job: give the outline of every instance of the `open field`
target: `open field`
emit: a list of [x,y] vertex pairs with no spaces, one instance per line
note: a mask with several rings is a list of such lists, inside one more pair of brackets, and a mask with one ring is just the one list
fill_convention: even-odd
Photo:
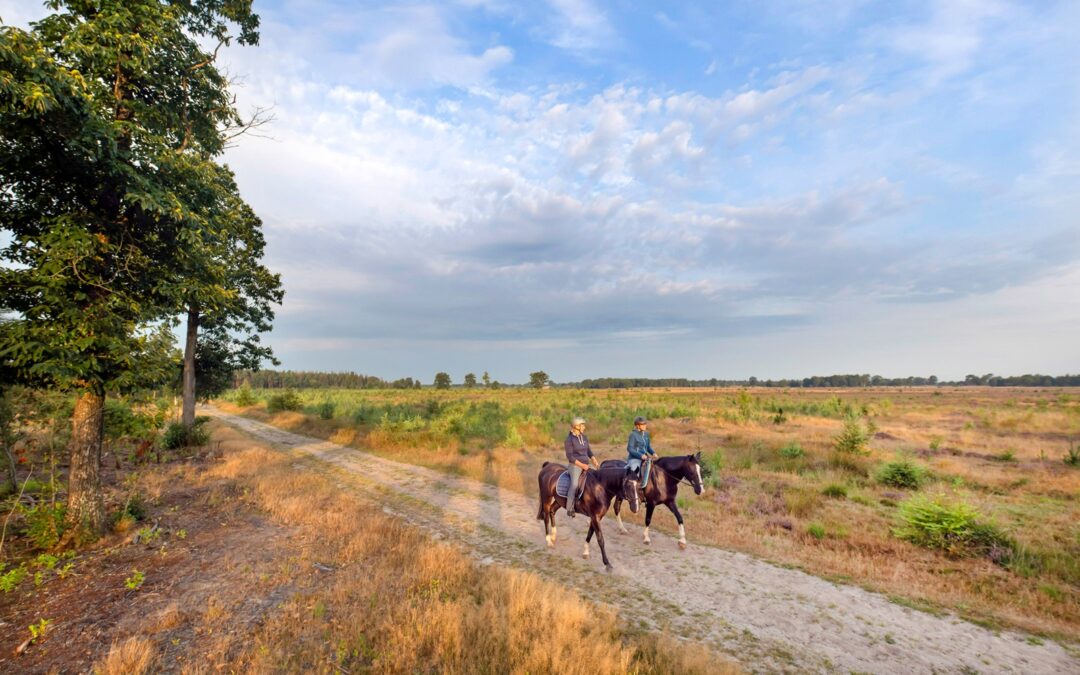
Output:
[[[119,529],[91,548],[62,558],[69,566],[62,575],[37,561],[30,565],[39,571],[0,596],[0,672],[98,672],[108,675],[147,673],[270,672],[336,673],[349,672],[541,672],[600,673],[738,672],[725,657],[642,630],[614,611],[537,574],[478,564],[467,554],[386,513],[381,505],[331,480],[298,453],[275,451],[230,428],[216,427],[210,453],[132,473],[125,484],[145,501],[144,528]],[[42,626],[40,636],[15,654],[30,625]]]
[[[472,478],[531,496],[540,462],[558,458],[567,418],[581,413],[592,422],[588,434],[603,457],[622,456],[629,422],[636,413],[651,417],[654,446],[664,455],[701,451],[712,469],[710,490],[703,499],[679,495],[690,540],[736,550],[885,593],[899,602],[929,609],[946,608],[985,625],[1016,627],[1069,642],[1080,635],[1080,469],[1063,461],[1073,440],[1080,438],[1080,393],[1068,390],[963,388],[942,390],[929,388],[860,390],[603,390],[299,391],[300,411],[266,412],[266,400],[276,392],[256,391],[252,407],[223,406],[298,432],[357,446],[390,458]],[[954,549],[946,553],[896,537],[904,504],[924,495],[948,504],[966,503],[1008,543],[1008,549],[987,555]],[[865,449],[841,453],[833,442],[853,415],[870,437]],[[919,473],[918,486],[899,487],[883,482],[882,466],[900,459]],[[653,525],[673,526],[671,515],[658,510]]]

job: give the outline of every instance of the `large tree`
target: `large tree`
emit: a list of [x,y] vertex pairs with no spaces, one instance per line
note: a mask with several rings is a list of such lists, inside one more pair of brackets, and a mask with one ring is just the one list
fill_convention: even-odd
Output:
[[47,4],[54,13],[25,30],[0,26],[0,225],[10,240],[1,253],[0,290],[17,317],[0,347],[0,355],[26,376],[77,394],[73,423],[67,508],[69,522],[100,532],[105,520],[98,470],[105,395],[167,378],[173,356],[166,324],[184,301],[181,258],[196,250],[217,212],[200,199],[221,177],[214,159],[224,148],[228,129],[242,124],[222,74],[214,67],[213,54],[202,47],[207,39],[225,45],[233,32],[241,44],[256,44],[258,21],[248,0],[53,0]]

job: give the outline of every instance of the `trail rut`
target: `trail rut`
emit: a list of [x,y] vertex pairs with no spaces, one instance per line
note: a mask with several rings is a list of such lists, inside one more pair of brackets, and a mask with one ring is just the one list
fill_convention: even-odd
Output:
[[297,453],[317,469],[333,474],[341,488],[361,491],[382,503],[387,510],[469,549],[483,564],[495,562],[533,570],[576,587],[583,595],[618,606],[623,616],[683,638],[707,643],[733,656],[749,671],[776,672],[971,673],[1080,673],[1080,657],[1054,642],[1037,640],[1017,631],[994,632],[951,615],[937,616],[900,606],[877,594],[764,562],[743,554],[692,543],[687,551],[679,551],[675,538],[654,531],[651,548],[642,544],[639,530],[631,526],[631,536],[620,535],[613,520],[604,520],[607,549],[615,570],[605,573],[594,539],[591,562],[580,559],[588,520],[557,515],[558,543],[547,549],[535,499],[476,481],[386,459],[356,449],[288,432],[253,420],[204,407],[205,412],[261,440]]

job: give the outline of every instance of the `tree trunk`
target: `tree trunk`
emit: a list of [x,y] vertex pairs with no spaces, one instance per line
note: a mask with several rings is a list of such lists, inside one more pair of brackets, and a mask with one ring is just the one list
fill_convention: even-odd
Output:
[[86,528],[96,535],[104,531],[105,515],[99,468],[99,460],[103,434],[104,394],[88,391],[79,396],[75,406],[70,446],[71,456],[68,491],[67,522],[73,526]]
[[196,384],[195,371],[195,355],[199,322],[199,310],[194,304],[189,308],[183,366],[182,405],[182,411],[181,422],[186,432],[190,433],[193,429],[195,417],[195,388]]

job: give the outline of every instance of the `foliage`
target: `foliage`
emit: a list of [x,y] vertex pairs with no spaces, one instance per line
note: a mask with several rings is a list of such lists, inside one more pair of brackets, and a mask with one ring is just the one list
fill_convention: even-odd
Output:
[[779,449],[779,455],[786,459],[797,459],[805,456],[805,452],[798,441],[792,441]]
[[869,439],[869,435],[860,420],[854,417],[850,417],[845,423],[841,432],[833,440],[834,447],[838,452],[848,454],[862,454],[866,452],[866,447]]
[[980,522],[980,514],[971,506],[961,501],[948,502],[928,497],[917,497],[901,503],[898,513],[900,524],[894,531],[894,535],[923,547],[940,550],[952,557],[983,555],[991,557],[997,562],[1007,561],[1010,552],[1015,548],[1015,544],[993,525]]
[[334,415],[336,406],[333,401],[324,401],[318,405],[317,412],[320,419],[327,420],[332,419]]
[[448,373],[444,372],[438,372],[434,379],[434,387],[437,389],[449,389],[451,385],[451,379]]
[[237,406],[244,407],[249,407],[254,405],[259,401],[252,392],[251,387],[245,384],[236,391],[233,401]]
[[477,379],[475,374],[470,372],[465,375],[464,380],[464,386],[467,388],[475,388],[477,384]]
[[848,493],[848,489],[846,485],[833,483],[828,485],[822,490],[822,494],[827,497],[843,499],[847,497]]
[[41,618],[37,623],[29,625],[29,631],[31,635],[31,642],[35,641],[44,636],[48,628],[53,621],[49,619]]
[[21,583],[28,573],[24,563],[5,572],[3,570],[7,564],[0,562],[0,591],[7,593],[12,591]]
[[1063,461],[1067,465],[1074,467],[1080,467],[1080,447],[1075,442],[1071,442]]
[[132,591],[139,590],[145,581],[145,574],[137,569],[133,569],[133,574],[125,579],[125,587]]
[[875,479],[882,484],[903,489],[918,489],[927,478],[926,469],[907,460],[884,463],[875,474]]
[[825,538],[826,532],[824,526],[819,523],[810,523],[807,528],[807,533],[816,540],[821,540]]
[[66,529],[65,521],[66,507],[59,504],[54,506],[46,503],[40,503],[23,509],[25,534],[34,544],[38,549],[50,549],[56,546]]
[[299,411],[302,407],[302,402],[299,396],[293,390],[287,390],[270,396],[267,401],[267,411],[272,414],[285,411]]
[[190,430],[186,429],[181,423],[175,422],[170,423],[162,437],[162,447],[172,450],[188,447],[205,446],[209,441],[209,431],[203,427],[209,418],[201,416],[196,418],[194,426]]
[[529,376],[529,386],[535,389],[541,389],[548,384],[550,379],[546,372],[542,371],[531,372]]

